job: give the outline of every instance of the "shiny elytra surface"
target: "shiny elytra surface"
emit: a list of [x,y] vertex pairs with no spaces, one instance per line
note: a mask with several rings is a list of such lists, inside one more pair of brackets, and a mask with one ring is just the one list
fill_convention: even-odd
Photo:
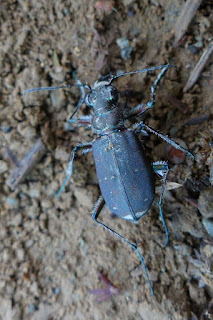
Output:
[[141,143],[133,131],[123,130],[102,136],[93,142],[93,151],[96,169],[100,187],[103,196],[109,209],[115,214],[124,219],[133,220],[138,220],[148,211],[154,199],[154,180],[151,165],[145,154]]

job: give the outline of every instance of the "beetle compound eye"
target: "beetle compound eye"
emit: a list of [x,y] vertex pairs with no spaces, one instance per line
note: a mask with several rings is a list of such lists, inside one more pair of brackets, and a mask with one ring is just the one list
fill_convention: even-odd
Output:
[[93,107],[95,102],[97,98],[97,93],[93,90],[92,90],[86,94],[85,98],[85,102],[87,106]]
[[109,86],[107,89],[108,93],[108,101],[117,102],[118,100],[118,93],[117,89],[113,86]]

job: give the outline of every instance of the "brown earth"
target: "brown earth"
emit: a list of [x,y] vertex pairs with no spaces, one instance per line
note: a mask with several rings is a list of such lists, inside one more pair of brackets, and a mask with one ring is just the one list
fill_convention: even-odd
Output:
[[[212,37],[211,31],[212,13],[209,0],[202,3],[186,34],[177,47],[173,46],[174,26],[185,1],[146,0],[140,1],[129,0],[109,2],[97,1],[20,1],[2,1],[0,5],[1,28],[0,43],[1,84],[0,95],[1,136],[0,185],[1,208],[0,225],[0,320],[19,319],[48,320],[53,319],[129,319],[162,319],[198,319],[213,296],[212,256],[213,240],[202,224],[202,216],[212,217],[210,177],[213,169],[211,149],[212,133],[212,60],[209,60],[196,85],[187,94],[182,91],[193,69]],[[183,140],[195,156],[195,163],[188,159],[180,165],[169,164],[171,170],[168,179],[171,184],[178,183],[182,186],[166,193],[163,208],[170,234],[169,247],[162,247],[165,236],[158,214],[157,200],[149,212],[137,225],[114,218],[108,209],[104,209],[104,221],[129,239],[138,243],[144,257],[155,292],[156,297],[152,297],[142,268],[135,253],[123,243],[95,224],[91,217],[92,208],[100,193],[91,154],[76,158],[73,177],[58,200],[55,195],[63,181],[71,150],[79,142],[92,141],[92,131],[66,124],[76,105],[79,97],[79,90],[75,88],[51,92],[45,91],[21,95],[22,91],[29,88],[74,82],[71,72],[75,67],[78,78],[84,83],[93,84],[102,74],[130,71],[167,63],[174,63],[179,69],[169,70],[158,88],[155,107],[145,118],[146,123],[165,134]],[[8,179],[14,168],[12,152],[20,161],[40,136],[49,150],[39,163],[13,192],[8,185]],[[151,73],[119,78],[116,83],[120,90],[131,89],[141,93],[127,102],[133,106],[149,99],[150,87],[158,73]],[[101,303],[96,303],[96,298],[89,290],[104,287],[97,274],[101,269],[118,289],[120,295],[115,295]],[[164,142],[151,134],[145,143],[147,152],[153,161],[166,160]],[[116,40],[122,38],[128,39],[132,51],[125,61],[121,56],[121,52]],[[89,114],[89,110],[83,105],[77,116]],[[196,119],[194,125],[190,122],[192,118]],[[155,184],[160,185],[158,178]]]

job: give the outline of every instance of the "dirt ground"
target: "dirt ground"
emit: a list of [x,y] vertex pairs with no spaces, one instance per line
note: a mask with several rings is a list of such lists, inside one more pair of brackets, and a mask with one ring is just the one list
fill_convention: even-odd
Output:
[[[105,2],[101,1],[32,1],[21,0],[17,1],[2,1],[0,5],[1,28],[0,43],[1,88],[0,93],[1,138],[0,185],[1,214],[0,219],[0,319],[5,320],[108,319],[174,320],[199,319],[213,297],[213,276],[212,272],[213,234],[212,182],[213,178],[212,142],[212,59],[210,58],[197,82],[190,91],[183,93],[183,89],[198,60],[211,41],[212,14],[211,1],[203,1],[183,38],[177,46],[173,45],[175,23],[184,5],[184,1],[148,0],[137,1],[131,0]],[[173,63],[178,68],[169,70],[157,90],[155,107],[144,118],[145,123],[173,138],[180,138],[195,156],[194,162],[188,158],[181,164],[169,163],[170,171],[168,182],[172,185],[177,182],[180,187],[166,192],[163,208],[170,235],[169,245],[164,249],[165,233],[158,215],[157,201],[159,194],[156,187],[156,199],[149,213],[137,225],[114,217],[106,207],[103,212],[103,221],[138,245],[143,255],[155,293],[152,298],[144,272],[136,254],[130,248],[94,223],[91,217],[92,208],[100,194],[92,154],[77,157],[72,178],[59,198],[54,197],[64,180],[71,149],[80,142],[90,142],[93,138],[93,132],[67,123],[79,99],[79,88],[73,88],[64,90],[35,92],[21,95],[28,88],[74,83],[72,70],[76,70],[77,77],[84,83],[93,84],[101,75],[136,70],[167,63]],[[120,90],[134,89],[132,97],[127,99],[127,104],[133,106],[142,101],[148,101],[151,86],[158,72],[151,72],[119,78],[115,83]],[[40,137],[47,149],[41,160],[22,182],[13,190],[9,187],[8,182],[16,164],[25,156]],[[153,161],[169,159],[165,153],[166,144],[156,136],[144,137],[147,153]],[[99,277],[100,270],[119,289],[119,293],[106,297],[102,303],[96,302],[100,297],[91,290],[107,287]],[[89,110],[84,104],[78,113],[78,117],[89,114]],[[122,49],[118,39],[128,39],[126,47]],[[156,177],[156,185],[160,187],[160,181]]]

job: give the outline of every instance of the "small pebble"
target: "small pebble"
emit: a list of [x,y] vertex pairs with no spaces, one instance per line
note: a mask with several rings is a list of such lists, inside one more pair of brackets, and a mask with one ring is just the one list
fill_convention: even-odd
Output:
[[197,36],[194,38],[198,41],[193,45],[197,48],[202,48],[203,47],[203,43],[202,38],[201,36]]
[[191,247],[185,244],[176,244],[178,245],[174,245],[174,249],[178,251],[178,253],[182,256],[190,256],[192,254],[192,250]]
[[23,127],[23,126],[22,122],[21,124],[17,126],[17,129],[21,136],[22,136],[26,139],[32,140],[35,139],[36,135],[36,130],[32,127],[28,125],[29,126]]
[[64,130],[67,131],[73,131],[74,129],[73,124],[69,123],[70,122],[65,122],[64,125]]
[[22,217],[21,213],[17,213],[16,216],[15,214],[11,221],[9,221],[9,224],[13,225],[11,226],[16,226],[16,227],[20,225],[22,222]]
[[5,133],[10,133],[12,131],[12,127],[10,127],[6,125],[4,127],[3,125],[0,129]]
[[41,202],[41,205],[43,209],[47,209],[53,207],[53,205],[51,201],[47,199],[43,199]]
[[69,153],[65,151],[59,146],[55,149],[55,159],[60,160],[62,162],[68,162],[70,157],[70,153]]
[[213,142],[211,141],[210,143],[211,151],[209,156],[206,162],[209,168],[209,180],[212,186],[213,186]]
[[97,10],[98,10],[106,14],[108,14],[112,12],[113,11],[113,7],[114,3],[112,1],[104,0],[99,0],[101,1],[97,1],[95,4],[96,11]]
[[124,6],[128,6],[134,3],[136,1],[134,0],[124,0],[123,2]]
[[38,183],[30,183],[28,194],[30,195],[30,197],[34,198],[38,198],[40,197],[41,189],[41,185]]
[[9,198],[6,198],[6,203],[8,206],[8,207],[12,209],[20,207],[19,206],[19,201],[16,199],[11,197],[7,197]]
[[22,248],[18,248],[16,251],[16,256],[19,261],[22,261],[24,258],[24,254],[25,256],[24,250]]
[[213,196],[212,187],[209,188],[201,191],[198,201],[198,208],[203,217],[208,218],[213,218]]
[[36,307],[34,303],[30,304],[28,307],[29,313],[33,313],[36,309]]
[[74,194],[80,204],[81,203],[83,206],[91,208],[93,205],[91,194],[88,191],[88,190],[82,188],[76,187],[74,190]]
[[190,51],[194,54],[198,53],[197,52],[197,48],[195,46],[191,45],[188,46],[188,47]]
[[205,228],[209,235],[213,238],[213,219],[211,218],[203,218],[202,222]]
[[57,287],[53,289],[53,293],[57,295],[60,293],[60,289]]
[[33,244],[33,240],[31,239],[30,239],[25,242],[25,246],[26,248],[30,248]]
[[[178,149],[177,149],[171,145],[170,144],[166,144],[166,148],[165,150],[167,159],[172,163],[175,164],[179,164],[183,163],[186,157],[186,154],[182,151]],[[186,149],[187,149],[186,143],[182,140],[177,138],[178,139],[173,139],[173,140]]]
[[63,108],[66,104],[66,100],[65,97],[64,92],[59,90],[60,91],[51,91],[50,96],[52,104],[52,106],[55,110],[59,110]]
[[116,42],[119,47],[121,51],[121,56],[123,60],[126,60],[130,58],[131,57],[131,53],[133,49],[130,45],[128,39],[124,38],[120,38],[116,40]]
[[5,161],[1,160],[0,161],[0,174],[1,174],[7,171],[8,169],[7,163]]

